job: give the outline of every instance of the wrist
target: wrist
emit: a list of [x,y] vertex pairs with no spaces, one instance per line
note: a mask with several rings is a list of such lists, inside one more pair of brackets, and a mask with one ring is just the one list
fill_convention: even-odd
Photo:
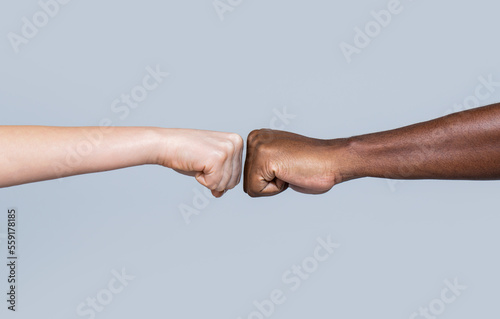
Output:
[[173,129],[157,127],[154,127],[149,129],[145,135],[145,139],[151,143],[146,143],[150,148],[148,153],[150,154],[148,158],[148,164],[160,165],[168,167],[172,167],[172,154],[175,154],[173,138],[175,134],[174,135]]
[[329,169],[331,173],[333,186],[334,185],[350,180],[363,177],[362,168],[363,162],[356,147],[357,147],[357,142],[355,137],[343,138],[328,140],[329,148],[328,154],[329,164]]

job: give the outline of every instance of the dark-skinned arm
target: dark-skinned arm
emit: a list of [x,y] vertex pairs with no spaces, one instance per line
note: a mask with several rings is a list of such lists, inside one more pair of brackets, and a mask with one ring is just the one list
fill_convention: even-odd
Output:
[[432,179],[491,180],[500,179],[500,103],[479,108],[456,113],[429,121],[387,131],[345,138],[325,140],[311,138],[287,132],[271,130],[258,130],[251,132],[248,138],[247,160],[245,164],[244,181],[244,189],[251,197],[274,195],[283,191],[289,186],[300,192],[317,194],[326,192],[335,185],[348,180],[364,177],[373,177],[397,179]]

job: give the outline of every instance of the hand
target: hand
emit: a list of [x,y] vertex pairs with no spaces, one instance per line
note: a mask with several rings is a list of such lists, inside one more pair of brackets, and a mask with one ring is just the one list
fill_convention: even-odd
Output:
[[285,190],[288,186],[297,191],[310,194],[319,194],[327,192],[337,183],[341,182],[340,165],[343,150],[346,143],[343,139],[331,140],[323,140],[310,138],[296,134],[277,130],[262,129],[253,131],[248,135],[247,152],[244,173],[244,191],[252,197],[275,195]]
[[164,146],[161,151],[158,163],[164,166],[172,168],[181,173],[195,177],[198,182],[210,189],[215,197],[221,197],[228,190],[233,188],[239,183],[241,175],[243,141],[239,134],[219,132],[188,129],[168,129],[164,142]]

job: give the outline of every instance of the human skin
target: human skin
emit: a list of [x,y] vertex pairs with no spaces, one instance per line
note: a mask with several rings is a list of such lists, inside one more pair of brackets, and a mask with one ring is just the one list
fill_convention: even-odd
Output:
[[363,177],[373,177],[397,179],[445,179],[468,180],[491,180],[500,179],[500,103],[479,108],[456,113],[429,121],[387,131],[351,137],[326,140],[311,138],[288,132],[264,129],[252,131],[248,136],[246,161],[244,171],[244,191],[253,197],[275,195],[290,187],[296,191],[312,194],[325,193],[335,185],[350,180]]
[[0,126],[0,187],[5,187],[80,174],[99,172],[146,164],[158,164],[195,177],[197,181],[211,190],[214,196],[219,197],[227,190],[235,187],[239,182],[241,174],[241,159],[243,147],[243,141],[239,134],[199,130],[146,127],[59,127],[37,126]]

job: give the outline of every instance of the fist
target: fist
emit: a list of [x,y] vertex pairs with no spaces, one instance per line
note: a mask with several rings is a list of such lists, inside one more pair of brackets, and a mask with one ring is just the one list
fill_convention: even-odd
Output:
[[265,129],[252,131],[249,135],[247,142],[247,152],[244,173],[244,191],[252,197],[276,195],[289,187],[299,192],[311,194],[320,194],[326,192],[332,188],[334,184],[340,182],[340,173],[336,164],[343,144],[343,140],[323,140],[311,138],[288,132]]
[[242,169],[242,159],[243,141],[239,134],[199,130],[185,129],[169,129],[168,134],[165,140],[165,145],[162,158],[159,163],[173,169],[181,173],[195,177],[198,182],[210,189],[215,197],[220,197],[228,190],[233,188],[239,183]]

